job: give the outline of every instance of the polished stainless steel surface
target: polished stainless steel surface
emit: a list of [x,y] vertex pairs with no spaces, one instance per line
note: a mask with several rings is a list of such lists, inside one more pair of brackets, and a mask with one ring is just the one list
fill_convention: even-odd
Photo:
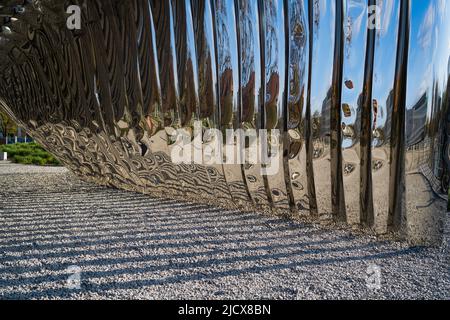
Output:
[[334,31],[335,29],[335,7],[336,3],[333,1],[320,0],[318,1],[311,1],[312,13],[309,17],[312,21],[310,31],[312,51],[310,66],[312,71],[310,88],[311,104],[311,135],[312,145],[313,177],[318,214],[328,216],[332,214],[331,171],[331,132],[330,128],[331,116],[331,89],[333,70],[333,49],[335,41]]
[[[248,148],[244,150],[248,153],[248,158],[257,156],[253,150],[256,146],[258,142],[258,134],[255,129],[261,128],[263,123],[263,103],[264,99],[263,92],[262,73],[263,71],[261,50],[262,46],[260,36],[261,23],[259,13],[259,2],[254,0],[240,0],[239,3],[240,65],[241,74],[240,85],[240,89],[241,119],[240,124],[244,134],[250,137]],[[247,186],[251,197],[254,203],[258,208],[269,209],[271,202],[271,195],[267,194],[268,183],[267,178],[261,174],[262,167],[260,163],[256,163],[249,165],[244,165],[244,170]]]
[[[441,240],[450,172],[450,4],[443,0],[78,0],[0,0],[0,107],[26,128],[31,136],[59,158],[66,166],[85,179],[101,184],[149,194],[248,210],[260,210],[321,223],[356,226],[379,235],[391,234],[416,244],[436,244]],[[188,155],[189,162],[174,161],[174,154]],[[80,29],[68,24],[78,18]],[[244,160],[259,159],[255,164]]]

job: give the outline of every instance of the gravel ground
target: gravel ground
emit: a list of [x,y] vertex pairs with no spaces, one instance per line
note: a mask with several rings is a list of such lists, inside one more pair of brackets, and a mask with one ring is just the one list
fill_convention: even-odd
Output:
[[[445,244],[439,248],[411,248],[402,243],[378,242],[373,238],[352,235],[349,231],[328,231],[312,226],[254,213],[241,213],[175,201],[157,199],[142,195],[99,187],[81,182],[63,168],[41,168],[0,163],[0,299],[263,299],[267,298],[282,299],[450,299],[450,219],[447,219]],[[377,288],[376,273],[368,278],[368,273],[379,270],[381,275],[381,286]]]

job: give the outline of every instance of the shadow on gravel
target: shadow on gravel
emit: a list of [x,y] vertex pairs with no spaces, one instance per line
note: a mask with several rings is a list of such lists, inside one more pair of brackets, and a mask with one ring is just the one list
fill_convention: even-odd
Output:
[[[299,268],[331,265],[359,261],[367,262],[398,257],[416,252],[421,249],[401,249],[371,254],[371,249],[376,249],[376,244],[371,242],[348,245],[355,238],[347,234],[330,237],[329,232],[288,221],[260,216],[255,214],[243,214],[193,205],[181,205],[168,201],[163,201],[167,206],[162,212],[151,214],[119,214],[108,204],[92,216],[86,208],[70,206],[61,213],[52,213],[48,211],[35,211],[11,214],[6,213],[8,222],[0,227],[4,232],[0,237],[0,270],[3,275],[0,281],[0,297],[7,299],[69,298],[78,292],[103,294],[112,289],[135,289],[140,287],[159,286],[194,281],[216,280],[220,278],[285,270],[295,270]],[[71,290],[65,287],[70,274],[66,269],[74,264],[81,269],[81,290]],[[142,209],[144,213],[152,210],[152,206]]]
[[[276,297],[296,298],[303,285],[314,291],[312,297],[324,297],[330,292],[335,296],[347,296],[349,290],[364,292],[366,269],[371,263],[382,266],[386,276],[412,285],[407,291],[421,290],[423,283],[407,280],[416,278],[416,267],[424,259],[430,259],[421,269],[425,281],[448,267],[438,249],[411,248],[397,243],[378,242],[366,237],[356,237],[345,231],[332,232],[290,221],[251,213],[242,213],[175,201],[156,199],[143,195],[84,185],[68,188],[63,174],[59,185],[49,185],[49,192],[32,192],[32,185],[48,185],[37,176],[28,175],[26,185],[16,184],[14,192],[8,193],[8,201],[0,201],[0,299],[24,299],[119,298],[252,298]],[[76,267],[79,272],[79,288],[72,290],[68,281],[74,275],[71,267]],[[405,291],[404,287],[394,284],[395,290]],[[391,296],[390,288],[386,288],[387,295]],[[10,176],[13,182],[19,178]]]

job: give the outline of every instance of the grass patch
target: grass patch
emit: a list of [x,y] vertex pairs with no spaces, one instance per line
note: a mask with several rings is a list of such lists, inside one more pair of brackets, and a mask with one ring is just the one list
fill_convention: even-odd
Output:
[[34,142],[32,143],[24,143],[5,145],[0,145],[0,152],[7,152],[9,160],[15,163],[30,165],[47,166],[60,166],[61,164],[55,157],[46,151],[40,146]]

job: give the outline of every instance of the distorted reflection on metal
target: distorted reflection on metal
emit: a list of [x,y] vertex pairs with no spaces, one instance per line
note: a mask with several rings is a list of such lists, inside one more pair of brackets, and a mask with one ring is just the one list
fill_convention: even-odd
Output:
[[[170,197],[240,209],[267,211],[313,221],[331,221],[360,226],[377,234],[394,234],[417,244],[434,244],[441,241],[450,171],[450,2],[430,0],[131,0],[0,0],[0,106],[28,131],[31,136],[59,158],[66,166],[85,179],[101,184],[163,197]],[[176,146],[173,133],[182,131],[186,137],[196,132],[195,123],[199,123],[204,136],[200,148],[201,154],[214,154],[240,143],[221,141],[217,132],[225,134],[227,129],[240,130],[250,137],[244,143],[246,153],[261,139],[268,139],[273,154],[280,155],[278,175],[265,175],[267,164],[206,164],[199,159],[187,164],[174,163],[170,156]],[[68,29],[66,8],[72,5],[81,7],[81,29]],[[281,132],[281,139],[250,135],[257,129]],[[190,142],[195,147],[195,135]]]

